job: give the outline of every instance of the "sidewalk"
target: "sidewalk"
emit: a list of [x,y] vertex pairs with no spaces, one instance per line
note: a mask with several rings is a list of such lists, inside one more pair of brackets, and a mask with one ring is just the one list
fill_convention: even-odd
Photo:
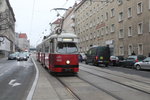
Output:
[[7,60],[9,58],[5,57],[4,58],[0,58],[0,63],[2,63],[2,62]]
[[37,76],[39,76],[37,82],[35,90],[32,92],[34,92],[32,96],[32,99],[26,99],[29,100],[60,100],[56,92],[49,81],[48,80],[45,75],[44,70],[41,66],[40,63],[38,63],[33,57],[33,62],[36,62],[34,63],[36,67],[37,67],[39,71],[39,75]]

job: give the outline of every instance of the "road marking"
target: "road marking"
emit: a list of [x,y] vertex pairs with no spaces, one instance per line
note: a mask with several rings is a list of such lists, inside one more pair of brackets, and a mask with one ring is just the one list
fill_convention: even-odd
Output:
[[8,84],[12,86],[13,87],[21,85],[21,83],[16,82],[16,79],[12,79]]
[[0,73],[0,76],[2,76],[9,71],[11,70],[9,69],[4,71],[2,72],[4,73]]
[[38,81],[39,75],[39,71],[37,66],[34,60],[33,59],[32,57],[32,62],[34,63],[36,70],[36,75],[33,83],[30,91],[26,99],[27,100],[32,100],[33,95]]

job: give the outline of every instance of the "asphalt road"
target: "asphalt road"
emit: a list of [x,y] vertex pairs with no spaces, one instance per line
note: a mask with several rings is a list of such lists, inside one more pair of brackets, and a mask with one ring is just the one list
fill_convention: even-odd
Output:
[[30,58],[29,57],[28,61],[22,61],[10,60],[4,59],[0,60],[0,100],[25,100],[27,96],[32,85],[32,83],[34,79],[36,73],[35,68]]

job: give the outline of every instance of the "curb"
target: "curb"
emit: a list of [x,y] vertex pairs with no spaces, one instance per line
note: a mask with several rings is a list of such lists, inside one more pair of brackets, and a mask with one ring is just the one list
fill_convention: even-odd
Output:
[[31,56],[31,58],[33,63],[36,69],[36,75],[33,83],[28,95],[26,99],[27,100],[32,100],[33,95],[38,81],[39,77],[39,70],[35,62]]

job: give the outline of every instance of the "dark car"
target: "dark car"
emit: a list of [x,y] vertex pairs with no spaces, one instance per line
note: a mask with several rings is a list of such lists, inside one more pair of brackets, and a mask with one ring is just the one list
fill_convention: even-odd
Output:
[[19,53],[17,57],[17,60],[20,61],[24,60],[27,61],[28,59],[27,55],[23,53]]
[[8,60],[16,60],[17,55],[14,53],[8,55]]
[[139,55],[135,56],[137,55],[134,55],[130,56],[124,60],[123,59],[122,66],[125,67],[129,67],[133,68],[134,64],[137,62],[144,60],[146,57],[142,55]]
[[124,60],[124,57],[122,56],[116,56],[118,57],[118,61],[117,66],[121,66]]
[[97,65],[102,64],[106,66],[108,66],[110,59],[110,48],[107,46],[100,46],[96,47],[93,47],[88,50],[86,56],[85,64],[86,62],[86,64],[91,63],[94,65]]

